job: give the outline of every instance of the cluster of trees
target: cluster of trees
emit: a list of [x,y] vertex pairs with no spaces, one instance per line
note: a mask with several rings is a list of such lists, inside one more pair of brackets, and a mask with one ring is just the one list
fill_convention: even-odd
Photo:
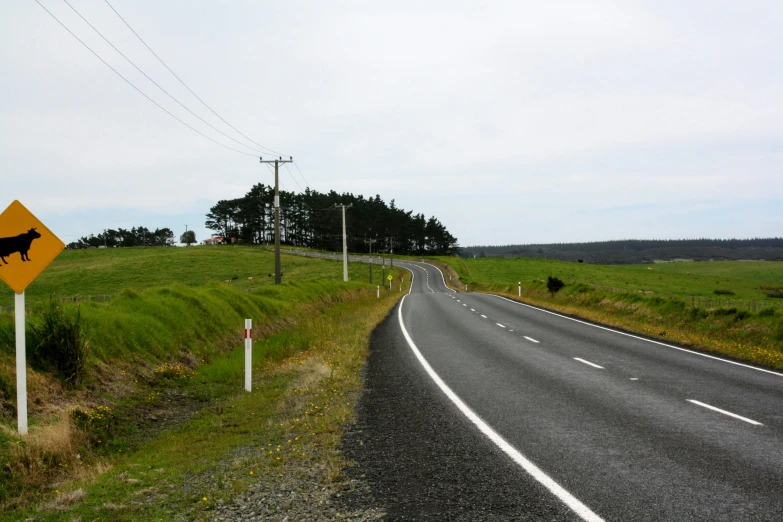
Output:
[[[349,252],[368,252],[371,240],[373,251],[391,251],[401,254],[453,255],[459,252],[457,240],[435,216],[427,219],[423,215],[397,208],[393,199],[388,205],[377,195],[373,198],[332,191],[323,193],[308,189],[302,193],[280,191],[281,244],[337,251],[342,249],[342,214],[338,205],[352,205],[346,212],[346,228]],[[218,201],[206,216],[206,226],[227,242],[233,241],[257,244],[274,242],[274,187],[256,183],[244,197]]]
[[156,228],[153,232],[146,227],[140,226],[128,230],[121,228],[115,229],[108,229],[103,232],[96,235],[91,234],[67,245],[68,249],[77,249],[104,246],[108,248],[119,247],[150,246],[173,246],[175,242],[175,236],[171,229],[167,228]]

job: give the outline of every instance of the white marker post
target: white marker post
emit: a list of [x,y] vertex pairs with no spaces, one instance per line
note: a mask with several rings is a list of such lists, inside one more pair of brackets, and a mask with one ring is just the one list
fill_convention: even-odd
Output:
[[19,434],[24,435],[28,433],[27,402],[26,375],[25,316],[25,297],[24,290],[20,293],[15,294],[15,319],[16,341],[16,374],[17,396],[18,430]]
[[245,340],[245,390],[250,392],[252,388],[251,376],[252,364],[252,319],[245,319],[245,332],[244,336]]
[[377,296],[378,300],[380,296],[380,292],[379,290],[380,286],[378,284],[377,286]]
[[521,282],[522,281],[518,282],[518,297],[521,297]]

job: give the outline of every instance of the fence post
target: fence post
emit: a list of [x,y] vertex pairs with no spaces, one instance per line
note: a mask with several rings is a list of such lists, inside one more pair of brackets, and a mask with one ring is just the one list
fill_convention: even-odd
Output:
[[252,374],[251,376],[252,368],[252,319],[245,319],[245,330],[244,334],[245,344],[245,390],[250,392],[252,388]]

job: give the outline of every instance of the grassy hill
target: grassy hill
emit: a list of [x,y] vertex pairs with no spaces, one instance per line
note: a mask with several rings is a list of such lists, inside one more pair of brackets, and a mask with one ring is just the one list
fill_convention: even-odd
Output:
[[[48,300],[49,296],[78,296],[114,294],[129,287],[137,291],[152,287],[176,283],[195,286],[235,279],[231,283],[241,288],[254,288],[273,283],[274,260],[271,252],[257,247],[210,246],[194,246],[182,248],[164,247],[64,250],[25,291],[27,303]],[[342,281],[342,266],[331,261],[318,260],[283,254],[280,258],[284,281]],[[13,292],[3,283],[0,287],[0,307],[13,305]],[[364,281],[366,267],[351,264],[349,268],[349,278]]]
[[[105,473],[129,457],[145,460],[154,446],[154,464],[168,466],[167,478],[186,483],[195,466],[202,470],[249,440],[245,435],[250,430],[285,436],[284,430],[271,429],[269,418],[292,415],[290,395],[307,389],[311,401],[321,401],[322,381],[328,377],[335,393],[355,393],[360,385],[359,373],[369,333],[401,294],[383,289],[378,300],[375,285],[367,284],[367,264],[349,263],[349,283],[342,282],[342,264],[337,261],[282,255],[283,285],[273,285],[274,253],[258,247],[217,247],[100,249],[63,252],[26,291],[28,302],[35,302],[27,318],[29,436],[17,435],[13,313],[0,313],[0,518],[59,520],[70,505],[51,484],[76,484],[70,489],[90,491],[90,501],[79,501],[85,518],[103,509],[103,520],[167,519],[192,504],[186,488],[155,507],[165,513],[151,518],[137,514],[135,483],[119,483]],[[336,446],[341,427],[353,406],[336,395],[335,416],[313,418],[310,444]],[[244,318],[252,318],[255,343],[253,352],[254,386],[259,393],[242,395],[244,349],[242,343]],[[113,295],[106,301],[50,301],[48,296]],[[124,494],[127,513],[115,513],[109,506]],[[249,405],[264,416],[250,418],[234,405]],[[5,287],[0,292],[0,303],[12,304],[13,293]],[[255,463],[258,472],[280,462],[267,459]],[[77,380],[69,377],[77,359],[84,363]],[[226,426],[226,409],[237,416]]]

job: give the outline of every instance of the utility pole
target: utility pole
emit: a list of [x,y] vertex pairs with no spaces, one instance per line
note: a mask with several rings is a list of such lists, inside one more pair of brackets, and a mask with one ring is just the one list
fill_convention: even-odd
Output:
[[339,205],[335,204],[335,208],[339,206],[342,207],[342,227],[343,249],[343,272],[344,282],[348,282],[348,265],[347,244],[346,221],[345,210],[352,207],[352,204],[348,205],[341,204]]
[[279,179],[278,168],[280,163],[289,163],[293,161],[291,156],[289,156],[289,160],[282,160],[282,156],[274,160],[264,160],[260,157],[260,163],[274,163],[275,169],[275,188],[274,197],[275,219],[275,284],[281,284],[280,243],[280,215],[279,192]]
[[378,240],[376,239],[369,239],[364,242],[369,244],[369,281],[371,285],[373,281],[372,270],[373,261],[372,260],[372,244]]

